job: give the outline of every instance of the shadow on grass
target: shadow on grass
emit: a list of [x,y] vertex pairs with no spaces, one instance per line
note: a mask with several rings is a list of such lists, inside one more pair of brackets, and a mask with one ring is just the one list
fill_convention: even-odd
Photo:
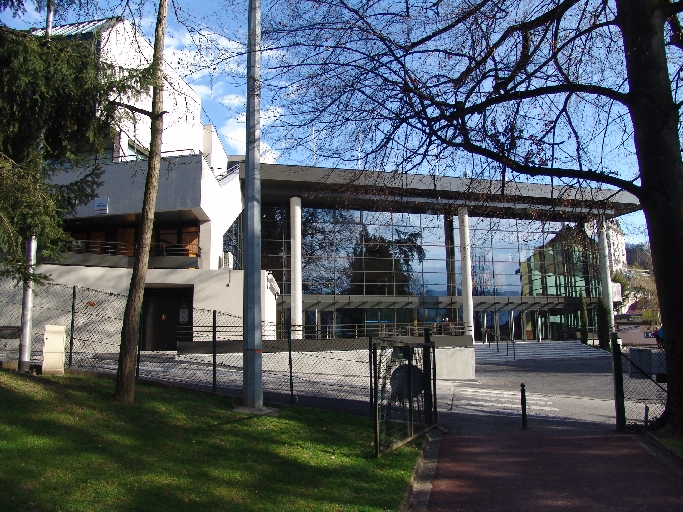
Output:
[[112,401],[113,382],[83,377],[37,378],[0,371],[0,402],[6,406],[0,421],[0,451],[3,462],[0,466],[0,508],[7,510],[196,510],[202,508],[217,510],[328,510],[349,509],[378,510],[398,507],[418,452],[414,446],[379,460],[373,458],[371,422],[367,419],[332,413],[284,407],[278,418],[245,416],[234,413],[232,400],[193,392],[138,386],[135,406],[123,406]]

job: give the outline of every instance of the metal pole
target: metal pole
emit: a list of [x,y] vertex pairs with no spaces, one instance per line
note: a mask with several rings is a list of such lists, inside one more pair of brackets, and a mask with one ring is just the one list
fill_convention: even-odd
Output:
[[213,310],[212,340],[213,368],[213,372],[212,389],[215,393],[217,389],[217,311]]
[[[34,295],[33,284],[29,278],[24,284],[22,304],[22,318],[21,329],[19,363],[19,371],[26,372],[30,372],[32,333],[32,318]],[[26,247],[28,264],[32,272],[36,262],[36,256],[37,242],[35,236],[33,235],[28,238]]]
[[624,430],[626,425],[624,397],[623,375],[621,350],[617,340],[617,333],[612,333],[612,356],[613,368],[614,390],[614,395],[616,419],[616,429],[619,431]]
[[292,335],[291,322],[288,331],[288,344],[289,366],[289,375],[290,397],[290,405],[294,405],[294,398],[293,379],[293,375],[292,352]]
[[525,386],[522,382],[521,387],[521,397],[522,419],[522,428],[525,429],[527,428],[527,422],[526,399],[526,395]]
[[372,355],[373,353],[373,337],[369,335],[369,365],[370,387],[370,395],[371,413],[374,406],[373,373]]
[[140,319],[138,331],[138,342],[137,353],[136,368],[135,377],[139,377],[140,364],[141,360],[142,337],[144,304],[140,312]]
[[260,147],[260,51],[261,29],[261,0],[249,0],[248,21],[246,149],[245,195],[246,211],[245,220],[244,297],[243,343],[243,399],[245,407],[258,408],[263,406],[262,357],[262,326],[261,303],[262,288],[261,277],[261,214]]
[[372,351],[372,359],[374,382],[374,401],[373,399],[374,407],[373,412],[375,447],[375,456],[379,458],[380,448],[379,407],[378,400],[378,387],[379,381],[377,367],[377,346],[373,344]]
[[408,350],[408,394],[409,406],[408,433],[408,437],[412,437],[414,430],[413,428],[414,424],[414,408],[412,392],[413,390],[412,374],[413,358],[413,350],[412,346],[407,346]]
[[69,361],[68,365],[70,369],[72,366],[73,347],[74,341],[75,319],[76,290],[76,286],[73,286],[72,291],[72,297],[71,320],[70,340],[69,353]]
[[432,353],[432,383],[433,405],[433,421],[436,425],[438,421],[437,412],[438,406],[437,397],[436,374],[437,374],[436,363],[435,350],[435,346],[433,343],[431,347]]

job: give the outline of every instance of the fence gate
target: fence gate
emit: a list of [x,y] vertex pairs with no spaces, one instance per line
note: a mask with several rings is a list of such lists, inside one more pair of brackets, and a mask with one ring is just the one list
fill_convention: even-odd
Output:
[[[374,415],[375,437],[375,452],[377,456],[408,442],[435,426],[437,421],[435,348],[433,343],[420,341],[408,342],[403,339],[399,341],[388,338],[373,339],[371,348],[372,366],[372,381],[371,398]],[[429,339],[428,331],[425,338]]]
[[627,348],[622,351],[618,344],[613,341],[613,359],[615,386],[615,396],[617,416],[617,429],[622,430],[626,428],[640,428],[647,429],[650,424],[661,418],[665,410],[667,398],[667,371],[664,349],[648,347],[633,347]]

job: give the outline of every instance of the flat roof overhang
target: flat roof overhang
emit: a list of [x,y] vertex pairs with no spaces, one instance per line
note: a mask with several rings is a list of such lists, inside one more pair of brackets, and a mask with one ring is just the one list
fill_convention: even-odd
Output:
[[[410,213],[456,214],[459,207],[467,207],[471,216],[516,219],[571,221],[585,220],[601,215],[615,217],[640,210],[641,206],[637,197],[625,191],[558,185],[506,182],[503,189],[503,181],[374,171],[335,169],[274,164],[261,164],[261,187],[263,201],[285,201],[292,197],[301,197],[305,207],[353,209]],[[244,178],[244,165],[240,162],[240,176]]]

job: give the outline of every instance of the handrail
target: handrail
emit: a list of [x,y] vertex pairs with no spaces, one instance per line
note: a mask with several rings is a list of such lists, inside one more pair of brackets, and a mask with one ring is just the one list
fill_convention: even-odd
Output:
[[[122,242],[94,241],[95,240],[73,240],[68,247],[69,251],[78,254],[114,255],[131,257],[135,256],[137,249],[137,244]],[[197,244],[180,244],[152,243],[150,247],[150,255],[155,257],[166,256],[201,257],[201,247]]]

